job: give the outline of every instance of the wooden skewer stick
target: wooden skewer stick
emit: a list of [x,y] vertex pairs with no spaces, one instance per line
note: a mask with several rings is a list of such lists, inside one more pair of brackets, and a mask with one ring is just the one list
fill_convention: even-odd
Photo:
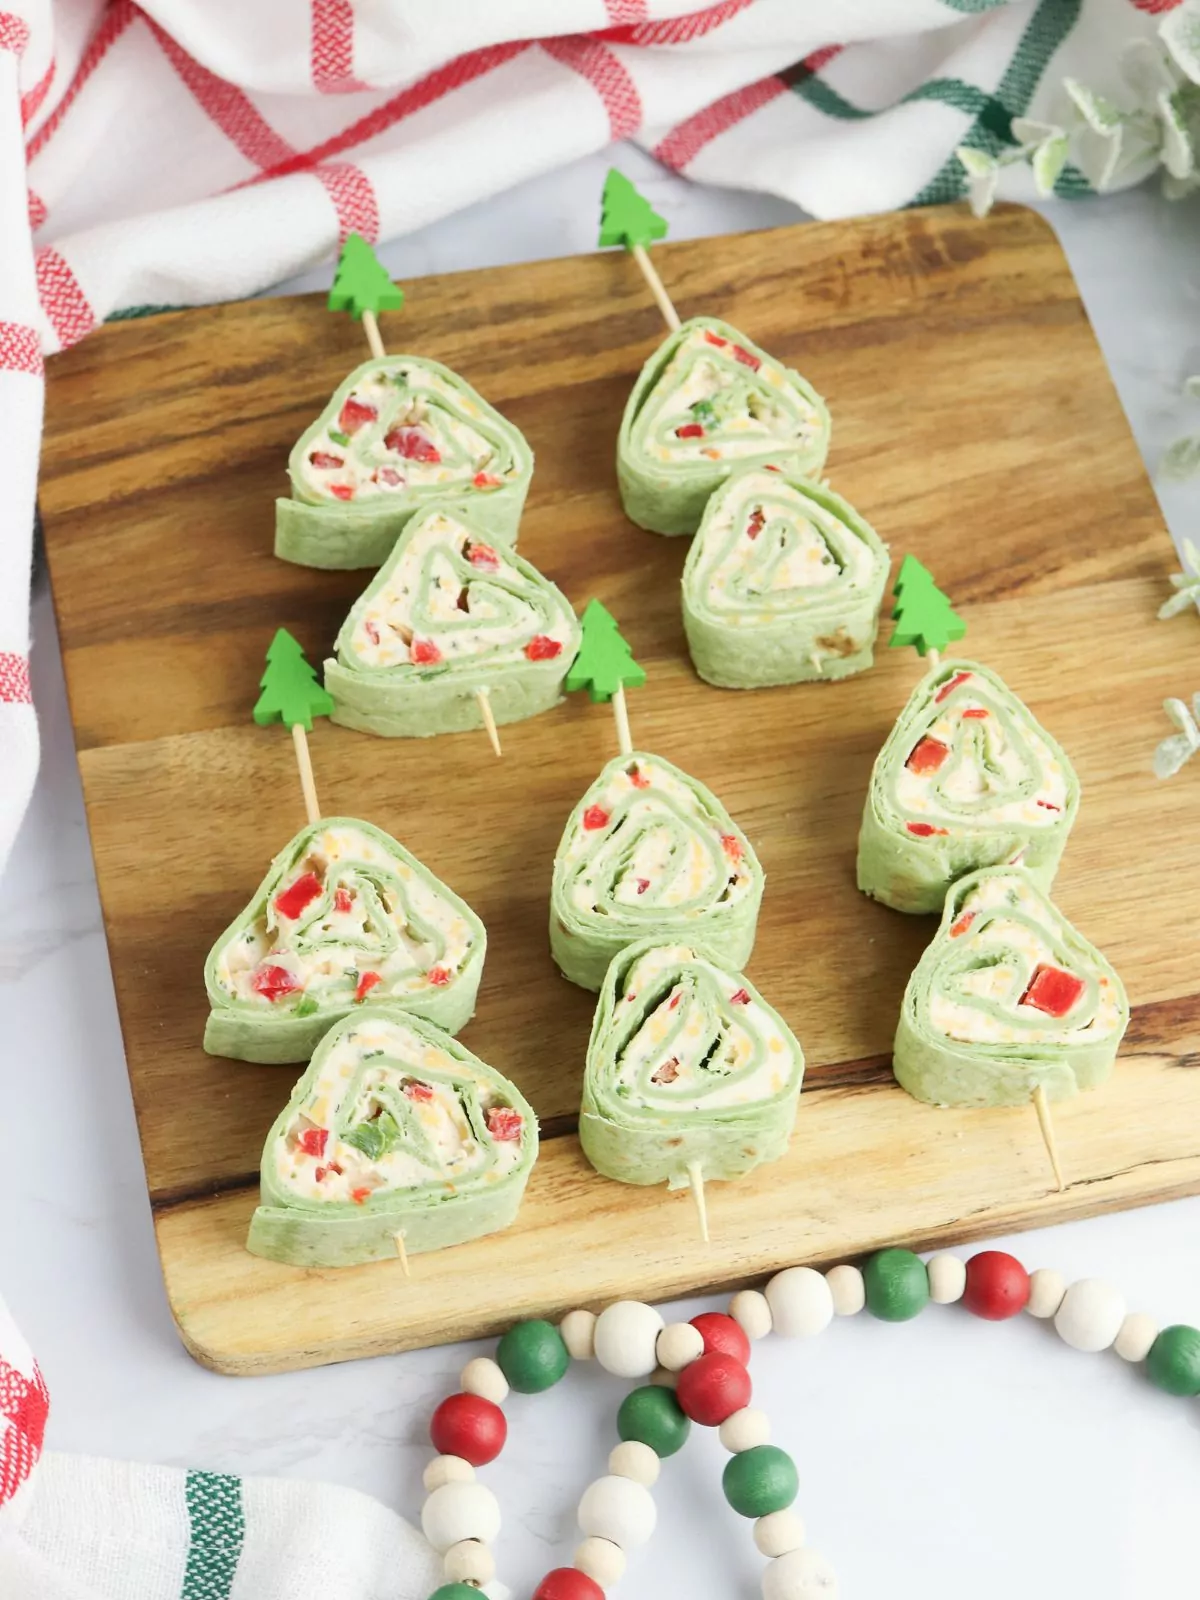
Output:
[[669,329],[673,332],[678,331],[681,325],[680,319],[655,268],[645,247],[635,243],[631,248],[631,252],[641,271],[661,313]]
[[697,1160],[690,1163],[687,1169],[691,1190],[696,1207],[702,1240],[707,1243],[710,1241],[702,1165]]
[[1037,1116],[1041,1133],[1052,1167],[1058,1192],[1064,1192],[1067,1187],[1064,1178],[1058,1150],[1056,1136],[1044,1087],[1039,1084],[1033,1093],[1032,1099]]
[[395,1234],[397,1252],[403,1272],[406,1277],[411,1277],[411,1270],[405,1244],[405,1236],[402,1229]]
[[476,690],[476,698],[480,713],[494,753],[498,757],[502,756],[502,751],[498,731],[490,701],[490,692],[485,686]]
[[624,686],[620,685],[612,696],[613,709],[620,755],[625,756],[632,754],[633,748]]
[[291,729],[308,822],[313,824],[319,821],[321,815],[317,796],[306,731],[302,722],[295,722]]
[[940,651],[935,648],[930,647],[927,652],[926,659],[929,665],[930,669],[935,670],[940,666]]
[[373,359],[383,359],[386,353],[379,329],[375,312],[369,309],[364,309],[362,313],[362,323]]

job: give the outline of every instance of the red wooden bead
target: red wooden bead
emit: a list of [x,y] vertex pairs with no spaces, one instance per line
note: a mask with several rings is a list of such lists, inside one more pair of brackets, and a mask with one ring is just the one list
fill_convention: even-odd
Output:
[[970,1258],[966,1265],[966,1285],[962,1302],[966,1309],[986,1320],[1001,1321],[1016,1315],[1026,1307],[1030,1297],[1030,1277],[1022,1264],[1011,1255],[998,1251],[984,1251]]
[[752,1389],[750,1376],[744,1364],[735,1357],[719,1350],[702,1355],[680,1373],[676,1393],[678,1404],[690,1419],[704,1426],[718,1426],[735,1412],[749,1405]]
[[719,1352],[732,1356],[744,1365],[748,1365],[751,1354],[751,1346],[749,1338],[733,1317],[722,1313],[710,1312],[701,1314],[691,1320],[691,1325],[697,1329],[704,1339],[704,1353]]
[[564,1567],[553,1570],[544,1577],[534,1593],[533,1600],[604,1600],[604,1590],[588,1575],[577,1569]]
[[458,1456],[477,1467],[489,1463],[499,1455],[506,1441],[507,1425],[503,1412],[493,1402],[475,1395],[460,1393],[449,1397],[440,1404],[434,1413],[430,1425],[430,1436],[435,1449],[441,1454]]

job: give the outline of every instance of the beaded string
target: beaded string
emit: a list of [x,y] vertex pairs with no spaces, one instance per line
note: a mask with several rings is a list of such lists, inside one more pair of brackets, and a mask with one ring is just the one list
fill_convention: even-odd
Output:
[[732,1509],[754,1522],[755,1545],[769,1561],[762,1578],[763,1600],[837,1600],[837,1579],[829,1563],[805,1543],[803,1524],[793,1510],[799,1478],[790,1455],[770,1444],[769,1419],[751,1406],[750,1343],[773,1332],[787,1338],[816,1336],[835,1319],[867,1310],[882,1321],[901,1322],[917,1317],[929,1303],[958,1304],[983,1320],[1002,1321],[1024,1312],[1052,1323],[1065,1344],[1086,1353],[1113,1349],[1125,1362],[1144,1364],[1149,1381],[1174,1396],[1200,1396],[1200,1330],[1182,1324],[1163,1329],[1144,1313],[1130,1312],[1121,1293],[1105,1280],[1089,1278],[1070,1284],[1052,1268],[1031,1272],[1006,1252],[985,1251],[965,1260],[944,1251],[924,1262],[910,1250],[894,1248],[877,1252],[860,1267],[844,1263],[822,1273],[806,1266],[783,1269],[760,1290],[744,1289],[731,1298],[728,1314],[705,1313],[689,1322],[666,1325],[653,1307],[622,1301],[599,1314],[572,1310],[557,1328],[545,1321],[520,1323],[503,1336],[494,1361],[478,1357],[462,1371],[462,1392],[439,1405],[430,1428],[438,1455],[425,1471],[424,1533],[443,1556],[446,1581],[429,1600],[475,1600],[496,1573],[489,1546],[500,1532],[499,1509],[490,1491],[474,1481],[474,1468],[498,1456],[507,1433],[500,1405],[510,1389],[536,1393],[561,1379],[571,1359],[594,1359],[616,1376],[650,1379],[625,1397],[616,1417],[620,1442],[609,1457],[609,1474],[589,1485],[578,1506],[578,1522],[584,1536],[571,1567],[556,1568],[539,1583],[532,1600],[603,1600],[625,1571],[627,1553],[648,1541],[657,1519],[651,1490],[662,1460],[683,1446],[692,1422],[715,1427],[730,1456],[721,1484]]

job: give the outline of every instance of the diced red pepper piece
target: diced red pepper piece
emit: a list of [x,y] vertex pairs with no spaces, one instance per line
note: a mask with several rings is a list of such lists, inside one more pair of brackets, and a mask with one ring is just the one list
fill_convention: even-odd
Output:
[[927,838],[936,835],[946,836],[949,830],[924,822],[916,822],[910,821],[906,823],[907,830],[916,837]]
[[355,1204],[362,1205],[370,1196],[373,1190],[369,1186],[355,1187],[351,1192],[351,1197]]
[[679,1075],[679,1062],[677,1057],[672,1057],[660,1065],[651,1076],[651,1082],[657,1084],[668,1084],[675,1081]]
[[705,329],[705,336],[706,341],[717,347],[723,348],[727,341],[722,337],[709,330]]
[[368,970],[360,975],[355,992],[355,999],[358,1003],[365,999],[372,989],[383,981],[380,973]]
[[276,895],[274,902],[275,909],[283,916],[295,921],[313,900],[322,894],[323,888],[320,878],[312,871],[304,874],[296,880],[285,890]]
[[371,642],[377,646],[380,642],[380,634],[377,626],[373,620],[367,619],[364,624],[364,630]]
[[602,829],[608,826],[610,815],[600,804],[593,804],[586,809],[583,815],[582,822],[584,829],[589,831]]
[[968,707],[963,710],[962,715],[964,719],[975,719],[980,720],[988,718],[989,714],[987,708],[977,707]]
[[443,660],[439,647],[431,640],[423,639],[414,639],[410,647],[410,659],[415,664],[437,664]]
[[312,465],[320,469],[334,469],[341,468],[344,464],[344,459],[328,452],[315,451],[310,453],[309,460]]
[[498,1142],[515,1142],[520,1140],[523,1128],[523,1118],[521,1113],[510,1107],[495,1106],[488,1109],[486,1116],[486,1123],[489,1134]]
[[1051,802],[1039,798],[1036,803],[1039,807],[1056,812],[1060,812],[1062,808]]
[[949,936],[954,939],[966,933],[975,919],[976,915],[975,911],[965,911],[953,922],[949,930]]
[[751,540],[755,540],[765,524],[765,517],[761,508],[756,507],[752,513],[747,526],[747,535]]
[[251,980],[251,987],[256,993],[264,996],[274,1002],[292,993],[299,992],[303,987],[287,969],[276,964],[268,963],[258,968]]
[[404,1094],[413,1101],[426,1102],[432,1101],[434,1097],[434,1089],[428,1084],[415,1080],[409,1080],[404,1084],[403,1089]]
[[725,853],[730,860],[735,863],[740,862],[743,853],[741,843],[735,834],[723,834],[720,839]]
[[677,438],[684,439],[705,437],[705,428],[700,423],[688,423],[675,428],[675,434]]
[[300,1149],[306,1154],[319,1157],[324,1154],[329,1135],[327,1129],[321,1128],[310,1128],[303,1131],[298,1141]]
[[1072,973],[1048,964],[1040,964],[1035,971],[1033,978],[1021,999],[1020,1003],[1037,1009],[1055,1018],[1064,1017],[1080,999],[1086,988],[1085,982]]
[[921,776],[930,775],[938,770],[950,754],[950,747],[941,741],[931,736],[925,736],[914,747],[906,761],[906,768]]
[[333,484],[328,486],[330,494],[342,501],[350,501],[354,496],[354,489],[352,486],[343,484]]
[[736,359],[754,371],[758,371],[762,364],[760,358],[738,345],[733,345],[733,352]]
[[374,476],[377,480],[391,487],[403,486],[405,480],[402,475],[394,468],[389,465],[378,468]]
[[748,992],[745,988],[739,988],[730,997],[730,1004],[748,1005],[750,1002],[750,996]]
[[403,458],[423,463],[436,464],[441,462],[441,455],[432,440],[418,428],[398,427],[389,431],[384,440],[385,448],[398,452]]
[[778,465],[770,464],[764,464],[764,470],[776,473],[781,473],[782,469]]
[[935,703],[939,703],[945,699],[960,685],[970,680],[972,673],[965,671],[961,671],[954,674],[937,692],[935,696]]
[[464,548],[464,552],[468,561],[474,566],[487,569],[498,570],[500,563],[499,556],[493,547],[484,543],[469,542]]
[[478,489],[487,489],[500,487],[503,481],[501,477],[481,471],[475,474],[472,481],[474,486]]
[[638,789],[646,789],[651,786],[650,781],[640,770],[635,764],[632,768],[627,769],[627,773],[633,786]]
[[336,912],[344,913],[349,912],[352,908],[353,901],[350,892],[344,887],[339,886],[335,893],[334,904]]
[[668,1006],[669,1011],[677,1008],[681,999],[681,993],[677,990],[672,996]]
[[429,969],[426,975],[429,983],[437,987],[443,987],[450,982],[452,975],[450,970],[440,965],[436,965]]
[[637,886],[637,892],[639,896],[645,893],[650,886],[650,880],[645,878],[639,878],[636,880]]
[[329,1162],[327,1170],[339,1176],[343,1175],[343,1169],[337,1162]]
[[352,434],[378,417],[376,407],[360,402],[350,395],[344,403],[339,416],[339,428],[343,433]]
[[541,661],[554,659],[561,654],[563,646],[560,642],[544,635],[537,635],[525,645],[524,653],[530,661]]

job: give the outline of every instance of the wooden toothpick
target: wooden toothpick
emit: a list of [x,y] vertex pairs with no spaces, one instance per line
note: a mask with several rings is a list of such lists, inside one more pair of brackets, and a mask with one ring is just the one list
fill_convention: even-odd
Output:
[[371,309],[365,309],[362,314],[362,323],[373,359],[383,359],[386,353],[375,314]]
[[482,687],[476,690],[476,698],[480,713],[494,753],[499,758],[502,754],[502,750],[497,727],[490,701],[490,693],[487,687]]
[[266,654],[266,668],[260,681],[262,692],[253,709],[253,720],[262,727],[280,721],[290,729],[308,822],[312,825],[321,819],[307,737],[316,716],[330,716],[334,708],[332,698],[319,682],[298,641],[284,628],[276,632]]
[[896,625],[889,640],[889,647],[914,646],[923,658],[927,669],[936,670],[940,666],[941,651],[965,636],[966,624],[953,609],[947,595],[935,584],[931,572],[915,557],[907,553],[900,567],[893,588],[896,603],[892,613]]
[[1033,1092],[1032,1100],[1037,1116],[1041,1133],[1051,1164],[1058,1192],[1064,1192],[1067,1188],[1059,1156],[1055,1132],[1049,1106],[1043,1085],[1038,1085]]
[[400,1230],[395,1235],[396,1247],[402,1270],[406,1277],[411,1277],[411,1270],[405,1243],[404,1231]]
[[356,233],[350,233],[340,254],[334,280],[327,303],[330,310],[347,312],[361,321],[373,359],[383,359],[386,353],[376,318],[382,310],[399,310],[404,302],[404,292],[391,279],[368,242]]
[[624,685],[619,685],[612,698],[612,703],[620,755],[629,756],[633,750]]
[[626,687],[641,687],[645,682],[645,671],[634,661],[630,647],[620,633],[616,621],[599,600],[591,599],[583,612],[580,649],[566,676],[565,687],[568,694],[586,688],[593,703],[611,702],[620,753],[625,757],[633,752],[625,692]]
[[306,731],[303,722],[295,722],[291,729],[308,823],[312,824],[319,821],[321,814],[317,796]]
[[680,319],[649,255],[647,246],[667,235],[667,224],[624,174],[614,167],[607,174],[602,199],[599,241],[600,246],[623,246],[634,258],[669,329],[674,333],[681,327]]
[[642,273],[669,330],[673,332],[678,331],[682,322],[644,246],[640,244],[634,244],[630,250]]
[[690,1187],[696,1207],[702,1240],[707,1244],[710,1240],[702,1164],[696,1161],[689,1163],[687,1169]]

